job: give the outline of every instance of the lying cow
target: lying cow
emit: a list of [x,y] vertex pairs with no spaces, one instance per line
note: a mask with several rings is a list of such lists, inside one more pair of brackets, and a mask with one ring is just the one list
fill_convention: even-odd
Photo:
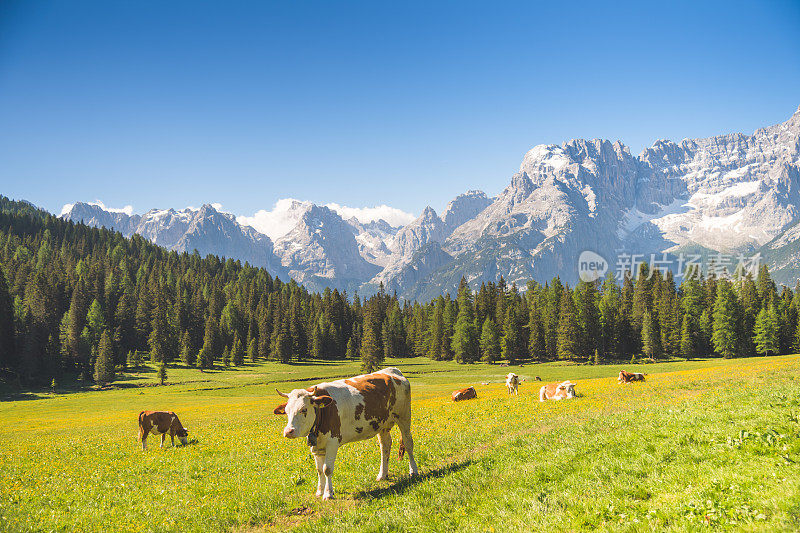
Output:
[[518,394],[518,388],[520,380],[518,375],[512,372],[507,375],[506,384],[508,391],[509,395],[514,394]]
[[334,497],[332,478],[338,448],[343,444],[368,439],[378,435],[381,452],[381,463],[377,480],[388,479],[388,465],[391,447],[391,428],[397,423],[401,434],[399,457],[408,451],[410,475],[417,475],[418,469],[414,457],[414,446],[411,430],[411,392],[409,383],[398,368],[387,368],[374,373],[326,383],[322,383],[307,389],[295,389],[288,393],[276,392],[288,400],[274,409],[274,414],[287,414],[288,420],[282,434],[287,438],[297,438],[306,437],[316,464],[318,483],[316,494],[326,500]]
[[183,426],[174,412],[168,411],[142,411],[139,415],[139,439],[141,442],[143,451],[147,449],[147,436],[151,433],[155,435],[161,435],[161,440],[160,447],[163,448],[166,435],[169,434],[173,447],[175,444],[173,439],[177,436],[182,445],[187,445],[188,429]]
[[476,390],[472,387],[467,388],[455,391],[452,394],[452,400],[455,402],[471,399],[477,398]]
[[570,399],[576,397],[575,387],[576,383],[573,383],[568,380],[560,383],[553,383],[545,385],[541,387],[539,397],[541,403],[548,399],[554,400]]
[[622,384],[640,381],[645,382],[645,374],[641,373],[632,373],[628,372],[624,371],[620,371],[618,379],[618,383]]

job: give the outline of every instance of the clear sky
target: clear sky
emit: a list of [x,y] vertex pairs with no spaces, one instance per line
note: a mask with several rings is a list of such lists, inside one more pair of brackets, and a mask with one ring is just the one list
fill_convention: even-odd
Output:
[[506,186],[526,151],[538,143],[560,143],[575,137],[621,139],[636,153],[659,138],[699,137],[754,129],[786,120],[800,104],[800,1],[641,2],[349,2],[263,1],[207,2],[195,0],[68,1],[2,0],[0,4],[0,194],[28,200],[57,213],[66,202],[100,200],[111,206],[133,205],[135,211],[219,202],[228,211],[245,216],[287,197],[358,207],[387,204],[418,215],[428,203],[439,212],[454,195],[476,187],[495,195]]

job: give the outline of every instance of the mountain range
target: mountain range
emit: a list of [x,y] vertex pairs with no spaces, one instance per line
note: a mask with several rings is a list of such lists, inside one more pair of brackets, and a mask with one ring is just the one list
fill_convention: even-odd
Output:
[[493,199],[480,191],[469,191],[454,198],[440,217],[429,205],[413,222],[396,227],[381,219],[367,223],[344,217],[331,208],[300,201],[281,201],[285,211],[280,219],[286,227],[268,236],[208,204],[198,209],[155,209],[141,215],[112,211],[95,204],[77,202],[61,215],[66,219],[114,229],[127,236],[136,233],[168,249],[226,256],[264,267],[277,276],[293,278],[313,290],[331,287],[370,294],[383,282],[386,289],[406,298],[430,299],[445,291],[454,292],[462,275],[474,286],[501,276],[523,288],[529,279],[544,281],[558,274],[569,283],[578,279],[578,256],[587,249],[604,257],[612,271],[619,254],[638,254],[648,260],[651,254],[687,252],[710,256],[760,253],[778,281],[794,285],[800,276],[800,109],[785,122],[758,130],[751,135],[737,133],[701,139],[659,140],[636,156],[621,141],[575,139],[559,145],[538,145],[528,152],[506,188]]

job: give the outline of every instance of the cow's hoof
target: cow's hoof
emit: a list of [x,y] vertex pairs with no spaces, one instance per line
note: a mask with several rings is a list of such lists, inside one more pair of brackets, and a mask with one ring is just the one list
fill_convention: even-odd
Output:
[[323,493],[323,491],[321,490],[317,490],[316,492],[316,496],[318,497],[322,497]]
[[334,498],[334,495],[332,494],[324,494],[322,498],[324,500],[330,500]]
[[379,474],[376,478],[376,481],[381,481],[386,480],[388,479],[388,475],[383,475]]

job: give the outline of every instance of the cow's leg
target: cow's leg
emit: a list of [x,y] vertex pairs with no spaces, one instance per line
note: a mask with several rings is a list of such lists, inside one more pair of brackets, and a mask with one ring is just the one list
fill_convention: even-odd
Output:
[[384,480],[388,478],[388,468],[392,442],[391,434],[389,430],[379,432],[378,437],[381,453],[381,463],[379,472],[376,479],[379,481]]
[[323,494],[323,500],[333,499],[334,495],[334,491],[332,479],[335,461],[339,443],[334,439],[330,439],[326,449],[326,453],[324,462],[323,471],[325,478],[325,486]]
[[164,447],[166,434],[164,433],[161,434],[160,447],[162,448]]
[[324,472],[325,456],[324,452],[322,453],[314,454],[314,457],[316,468],[318,475],[318,483],[316,493],[316,497],[321,497],[323,494],[325,484],[324,479],[325,481]]
[[401,434],[402,443],[409,457],[409,473],[413,476],[418,474],[418,468],[414,458],[414,444],[411,432],[411,425],[410,420],[402,420],[398,421],[398,426],[400,430]]
[[146,431],[141,437],[142,450],[146,450],[147,448],[147,437],[148,433]]
[[174,440],[174,433],[170,433],[171,443],[172,447],[176,446],[175,445]]

